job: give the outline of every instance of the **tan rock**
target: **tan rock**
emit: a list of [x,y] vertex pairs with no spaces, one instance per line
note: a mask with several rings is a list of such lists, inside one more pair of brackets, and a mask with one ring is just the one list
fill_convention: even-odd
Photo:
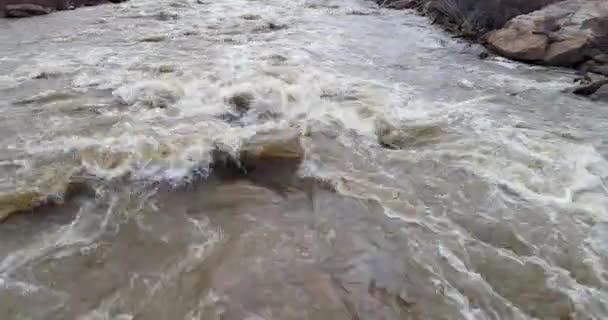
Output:
[[513,59],[539,62],[549,65],[574,67],[594,56],[601,56],[607,53],[606,39],[608,38],[608,0],[565,0],[530,13],[516,17],[507,23],[504,28],[490,33],[487,37],[487,44],[500,54]]
[[508,28],[506,29],[501,29],[490,34],[488,38],[488,42],[492,48],[500,54],[504,56],[512,59],[528,61],[535,61],[543,59],[549,43],[549,39],[546,35],[533,33],[532,30],[520,30],[513,28]]
[[295,163],[299,164],[303,158],[304,154],[304,150],[301,144],[300,137],[300,131],[295,130],[275,130],[258,133],[242,146],[240,152],[240,161],[243,167],[247,169],[251,169],[256,167],[260,164],[266,162],[282,162]]
[[43,195],[36,191],[30,190],[25,191],[0,194],[0,221],[4,220],[12,214],[16,212],[22,211],[34,208],[40,205],[43,200]]
[[551,65],[560,66],[571,66],[579,64],[585,60],[585,50],[588,42],[586,37],[583,37],[551,43],[549,46],[543,59],[544,62]]
[[599,63],[608,64],[608,53],[604,54],[598,54],[593,57],[593,60]]

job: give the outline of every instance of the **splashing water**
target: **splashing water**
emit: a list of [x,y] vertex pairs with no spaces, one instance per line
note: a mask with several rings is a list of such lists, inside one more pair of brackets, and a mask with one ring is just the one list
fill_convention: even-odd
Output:
[[[87,8],[30,19],[0,21],[0,154],[0,217],[9,217],[0,224],[0,314],[2,319],[582,319],[607,319],[608,156],[606,105],[561,94],[575,76],[564,70],[527,66],[498,59],[478,61],[475,46],[455,40],[412,13],[379,9],[365,0],[283,0],[169,1],[134,0],[123,4]],[[306,155],[294,179],[271,169],[256,178],[224,179],[213,174],[213,152],[219,144],[232,153],[259,131],[300,129]]]

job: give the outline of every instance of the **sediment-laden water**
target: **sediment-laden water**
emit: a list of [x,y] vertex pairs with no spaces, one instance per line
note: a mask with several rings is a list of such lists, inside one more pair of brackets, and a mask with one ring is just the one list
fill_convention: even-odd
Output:
[[[30,19],[0,21],[0,214],[7,217],[0,225],[0,319],[62,319],[146,319],[608,319],[608,105],[562,94],[576,77],[568,71],[527,66],[495,58],[483,62],[476,57],[477,48],[450,37],[411,12],[380,10],[367,1],[278,0],[172,1],[133,0],[127,3],[63,12]],[[226,177],[213,171],[213,149],[235,151],[256,132],[299,130],[306,155],[295,173],[276,165],[246,176]]]

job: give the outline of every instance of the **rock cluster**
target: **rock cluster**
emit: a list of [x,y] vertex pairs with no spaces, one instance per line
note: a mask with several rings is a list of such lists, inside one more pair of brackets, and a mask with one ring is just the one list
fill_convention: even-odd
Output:
[[487,35],[487,44],[498,53],[509,58],[555,66],[579,67],[585,70],[608,75],[608,1],[602,0],[567,0],[546,7],[540,10],[514,18],[503,28],[492,32]]

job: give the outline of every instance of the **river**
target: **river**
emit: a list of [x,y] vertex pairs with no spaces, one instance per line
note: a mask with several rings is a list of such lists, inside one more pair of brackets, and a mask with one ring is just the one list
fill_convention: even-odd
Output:
[[[0,319],[62,320],[253,319],[608,319],[608,105],[561,93],[576,77],[571,71],[518,64],[500,58],[478,59],[476,46],[453,38],[412,12],[380,9],[364,0],[132,0],[127,3],[79,9],[29,19],[0,20],[0,205],[23,209],[43,195],[56,203],[10,216],[0,224]],[[273,167],[255,176],[225,178],[210,170],[217,145],[235,152],[243,142],[259,132],[300,129],[305,158],[295,173]],[[230,114],[230,97],[245,93],[252,99],[252,109],[243,115]],[[405,136],[394,145],[380,145],[378,135],[380,126],[388,126]]]

